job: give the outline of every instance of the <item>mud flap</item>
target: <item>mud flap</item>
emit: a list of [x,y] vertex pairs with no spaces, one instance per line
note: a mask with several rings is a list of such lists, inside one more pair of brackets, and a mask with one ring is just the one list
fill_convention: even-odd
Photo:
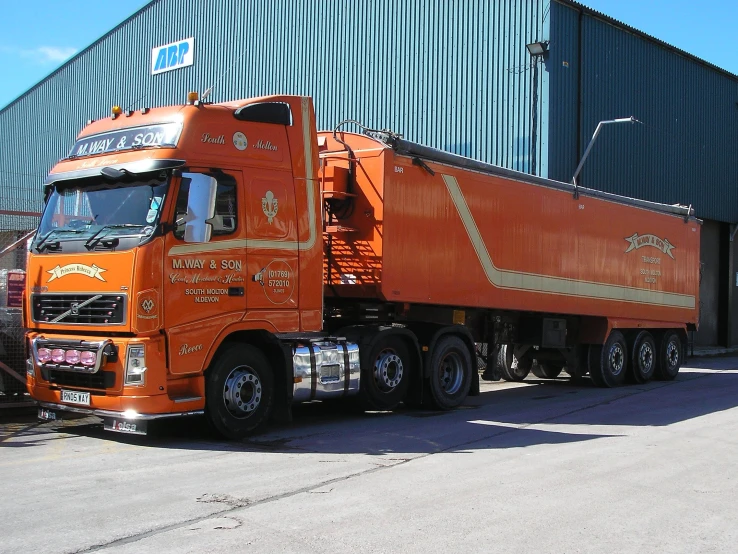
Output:
[[474,363],[474,370],[472,373],[472,379],[471,386],[469,391],[468,396],[480,396],[480,378],[479,371]]

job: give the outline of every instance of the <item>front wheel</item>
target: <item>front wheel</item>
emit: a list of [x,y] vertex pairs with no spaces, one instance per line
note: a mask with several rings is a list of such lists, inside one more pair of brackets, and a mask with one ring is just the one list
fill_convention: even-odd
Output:
[[463,340],[456,336],[448,335],[438,340],[430,358],[430,373],[429,388],[433,404],[438,409],[447,410],[457,407],[464,401],[470,390],[472,379],[472,359],[469,350]]
[[269,362],[261,351],[250,345],[234,344],[228,346],[220,353],[208,372],[206,386],[206,414],[209,424],[223,437],[234,440],[242,439],[254,433],[266,424],[271,413],[274,395],[274,379]]

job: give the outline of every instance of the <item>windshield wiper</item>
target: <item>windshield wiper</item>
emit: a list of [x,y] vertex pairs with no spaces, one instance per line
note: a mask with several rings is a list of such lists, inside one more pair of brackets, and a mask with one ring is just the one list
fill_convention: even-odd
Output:
[[35,246],[36,250],[40,253],[44,250],[51,247],[52,244],[56,245],[55,248],[59,246],[59,240],[47,244],[47,240],[52,236],[50,235],[61,232],[78,234],[86,231],[82,229],[52,229],[45,235],[41,238]]
[[[111,230],[127,228],[141,228],[145,225],[125,223],[126,224],[108,224],[104,225],[99,229],[90,237],[86,241],[84,246],[89,250],[92,250],[104,237],[108,235]],[[108,231],[104,233],[103,231]]]

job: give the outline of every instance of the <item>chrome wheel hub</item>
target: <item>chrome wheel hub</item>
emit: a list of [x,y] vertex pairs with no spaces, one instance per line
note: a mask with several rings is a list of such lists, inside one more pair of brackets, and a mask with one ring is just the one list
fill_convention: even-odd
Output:
[[392,390],[399,385],[402,380],[404,369],[401,358],[393,351],[387,350],[380,353],[375,362],[374,367],[374,375],[375,381],[380,390],[387,392]]
[[232,415],[238,418],[244,418],[250,416],[258,407],[260,403],[262,395],[262,386],[258,375],[250,368],[246,366],[241,366],[232,370],[225,381],[223,395],[225,406]]
[[457,353],[448,353],[441,361],[439,369],[439,374],[441,387],[447,394],[452,395],[458,392],[462,385],[464,375],[462,361],[460,357]]
[[612,375],[617,376],[623,371],[625,359],[624,352],[620,344],[614,344],[611,348],[609,354],[609,364]]
[[677,345],[673,342],[669,342],[666,349],[666,360],[670,367],[676,367],[679,361],[679,353]]
[[644,343],[641,347],[639,353],[639,361],[641,368],[648,372],[651,368],[653,364],[653,351],[649,343]]

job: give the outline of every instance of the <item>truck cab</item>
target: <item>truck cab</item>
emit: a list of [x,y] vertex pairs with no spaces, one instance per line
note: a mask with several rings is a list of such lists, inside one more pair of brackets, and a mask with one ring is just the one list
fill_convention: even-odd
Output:
[[[206,408],[204,371],[223,342],[245,333],[314,333],[322,327],[322,256],[317,141],[312,101],[307,97],[273,96],[223,104],[205,104],[192,96],[186,105],[129,111],[115,107],[110,118],[88,123],[69,152],[50,172],[45,188],[45,209],[29,254],[26,311],[29,353],[28,389],[40,405],[43,419],[57,418],[63,410],[104,416],[107,427],[125,426],[128,432],[143,432],[148,419],[200,413]],[[247,416],[265,402],[252,386],[250,398],[230,398],[234,415]],[[246,391],[253,376],[241,371],[239,390]],[[266,353],[279,357],[279,344]],[[275,379],[288,380],[284,370]]]

